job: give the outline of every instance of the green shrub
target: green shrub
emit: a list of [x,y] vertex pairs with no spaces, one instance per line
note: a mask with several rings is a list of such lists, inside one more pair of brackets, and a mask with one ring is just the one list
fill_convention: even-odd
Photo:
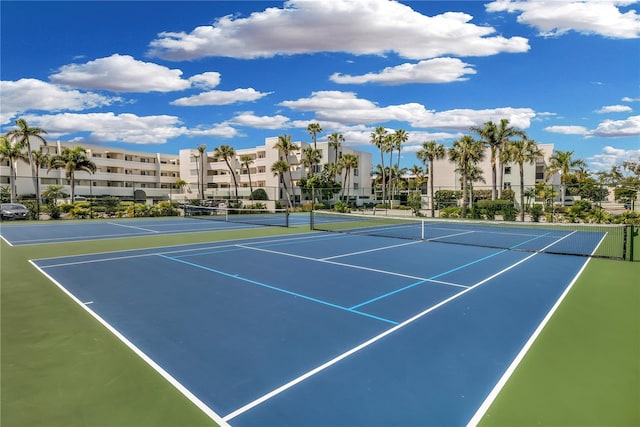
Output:
[[265,190],[261,188],[258,188],[251,193],[251,200],[269,200],[268,196]]
[[534,222],[539,222],[541,217],[543,213],[543,208],[542,204],[533,204],[530,208],[529,212],[532,220]]
[[344,213],[350,213],[351,211],[348,204],[340,201],[339,201],[337,202],[336,202],[333,208],[334,211]]
[[451,206],[453,207],[448,207],[440,210],[440,217],[443,218],[460,218],[461,212],[461,208],[456,206]]
[[440,190],[435,192],[434,198],[435,208],[438,209],[444,209],[448,207],[453,207],[457,206],[457,201],[462,197],[462,192],[457,190]]

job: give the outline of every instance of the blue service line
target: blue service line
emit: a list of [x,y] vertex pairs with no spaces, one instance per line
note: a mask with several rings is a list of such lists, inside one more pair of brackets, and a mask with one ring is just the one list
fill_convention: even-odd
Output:
[[231,278],[236,279],[259,286],[297,297],[345,311],[374,319],[395,325],[399,324],[398,322],[387,319],[366,313],[350,308],[345,307],[322,300],[280,288],[240,276],[236,274],[232,274],[208,267],[194,263],[185,260],[172,257],[161,254],[157,254],[157,255],[166,259],[209,271],[215,273]]

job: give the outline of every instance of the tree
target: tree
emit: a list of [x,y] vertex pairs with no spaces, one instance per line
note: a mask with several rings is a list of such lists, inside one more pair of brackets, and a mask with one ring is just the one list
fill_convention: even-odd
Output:
[[347,200],[348,202],[351,170],[358,168],[359,162],[359,157],[353,154],[344,154],[340,161],[341,166],[345,169],[345,174],[343,188],[343,193],[342,195],[344,199],[345,189],[347,196]]
[[[293,153],[301,149],[291,141],[291,136],[285,134],[278,136],[278,142],[273,147],[277,149],[283,154],[285,163],[290,166],[288,172],[291,185],[293,188],[293,181],[291,171],[291,165],[289,162],[289,156]],[[286,183],[285,186],[286,189]]]
[[509,120],[503,118],[497,126],[497,133],[496,137],[498,141],[498,150],[499,168],[500,172],[499,176],[498,197],[502,196],[504,172],[503,164],[507,162],[509,158],[508,147],[512,138],[526,138],[526,134],[522,131],[514,127],[509,126]]
[[414,190],[419,190],[422,185],[424,182],[424,171],[422,167],[418,165],[414,164],[410,169],[409,171],[414,178],[412,179],[412,183],[409,187]]
[[328,136],[328,141],[329,147],[334,148],[335,152],[335,156],[334,163],[337,164],[338,160],[338,154],[339,148],[341,145],[345,140],[344,136],[340,133],[333,133]]
[[230,160],[234,158],[236,153],[234,148],[228,145],[224,144],[214,149],[213,154],[215,158],[222,158],[225,162],[227,166],[232,177],[233,182],[235,191],[235,198],[237,204],[239,200],[238,193],[238,188],[235,170],[231,165]]
[[443,144],[439,144],[434,140],[427,141],[422,144],[422,148],[417,153],[417,158],[421,160],[426,166],[427,160],[429,164],[428,166],[429,174],[430,193],[431,203],[430,201],[431,209],[431,216],[434,217],[435,213],[434,183],[433,185],[434,177],[434,161],[445,158],[446,152]]
[[284,187],[287,198],[289,208],[292,208],[292,204],[291,197],[288,190],[285,179],[284,180],[284,175],[288,170],[290,173],[290,165],[287,161],[283,160],[279,160],[272,164],[271,169],[274,175],[279,177],[279,181]]
[[250,199],[252,199],[253,195],[252,179],[251,178],[250,166],[253,162],[254,161],[252,156],[250,155],[241,155],[240,157],[240,161],[243,167],[246,168],[248,174],[250,190]]
[[310,146],[308,146],[303,149],[302,154],[302,163],[307,170],[307,175],[311,174],[313,166],[321,162],[321,155],[320,151]]
[[573,151],[567,151],[555,150],[549,160],[549,164],[546,169],[549,178],[557,173],[560,173],[561,189],[561,202],[564,206],[566,191],[565,185],[567,177],[574,169],[585,166],[586,165],[584,161],[579,159],[573,159],[572,157],[574,153]]
[[524,183],[524,163],[534,164],[537,158],[543,154],[534,140],[524,137],[525,138],[510,142],[505,152],[509,153],[509,160],[519,165],[520,187],[520,199],[521,221],[524,222],[525,212],[525,207],[524,200],[525,196]]
[[[50,159],[50,154],[43,152],[41,148],[38,149],[32,152],[32,160],[35,166],[35,174],[36,190],[36,194],[40,194],[40,168],[48,166]],[[36,209],[36,215],[39,220],[41,201],[41,197],[36,197],[37,204]]]
[[73,203],[75,196],[75,173],[79,171],[84,171],[93,174],[96,170],[96,166],[86,155],[86,151],[82,146],[77,146],[71,149],[69,148],[64,148],[60,154],[53,157],[50,162],[48,170],[64,168],[66,177],[70,181],[71,191],[70,195]]
[[[400,166],[399,166],[402,148],[402,144],[408,141],[409,135],[406,131],[402,129],[398,129],[392,134],[391,139],[391,144],[390,148],[392,153],[394,149],[397,150],[396,171],[400,171]],[[401,174],[397,174],[395,181],[395,187],[392,182],[392,188],[396,187],[395,188],[396,192],[398,189],[398,180]]]
[[27,149],[29,161],[31,168],[33,183],[36,194],[38,209],[41,203],[38,178],[38,172],[36,164],[33,157],[33,151],[31,145],[31,140],[34,139],[39,140],[45,147],[48,143],[42,135],[47,133],[44,129],[36,127],[30,127],[24,119],[17,119],[15,122],[18,128],[10,131],[7,134],[7,138],[13,140],[22,147]]
[[312,136],[314,147],[317,151],[316,138],[317,138],[317,134],[323,131],[319,123],[310,123],[307,127],[307,128],[308,133]]
[[204,172],[205,170],[204,165],[205,165],[204,161],[206,156],[206,152],[207,146],[202,144],[197,147],[198,154],[193,154],[196,161],[197,180],[198,192],[198,196],[200,200],[204,200]]
[[484,149],[483,142],[475,140],[472,136],[466,135],[455,141],[449,151],[449,160],[456,163],[462,174],[462,202],[461,217],[466,217],[467,204],[468,200],[468,183],[470,172],[470,167],[474,166],[484,158]]
[[17,198],[16,184],[17,176],[17,162],[21,160],[28,164],[29,160],[28,154],[24,152],[23,147],[19,142],[10,142],[12,141],[3,134],[0,138],[0,160],[8,160],[10,169],[9,184],[10,202],[15,202]]
[[370,135],[371,142],[380,150],[381,156],[382,188],[382,202],[386,204],[386,181],[384,159],[384,153],[388,152],[389,143],[388,132],[383,126],[378,126]]
[[188,183],[184,180],[179,178],[177,178],[173,186],[173,188],[177,189],[181,191],[184,191],[184,189],[188,189],[186,190],[189,191]]

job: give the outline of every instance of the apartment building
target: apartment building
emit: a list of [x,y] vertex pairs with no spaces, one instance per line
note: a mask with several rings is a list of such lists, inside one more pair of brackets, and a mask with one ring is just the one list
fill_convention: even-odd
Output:
[[[299,185],[301,179],[307,177],[309,172],[304,166],[302,160],[302,151],[313,144],[299,141],[292,143],[299,148],[286,158],[275,146],[278,142],[278,137],[268,137],[264,144],[253,148],[236,150],[236,154],[229,162],[235,174],[238,187],[238,198],[249,199],[251,189],[261,188],[265,190],[270,200],[279,200],[286,204],[286,195],[277,175],[271,171],[271,166],[279,160],[286,160],[291,166],[291,173],[284,176],[285,184],[293,196],[296,204],[310,200],[310,195],[301,193]],[[189,184],[190,192],[195,195],[204,191],[203,198],[216,200],[235,199],[235,189],[231,172],[224,159],[215,157],[212,149],[203,155],[196,149],[179,150],[180,177]],[[314,167],[318,173],[345,154],[352,154],[358,156],[358,168],[351,169],[348,179],[349,195],[357,204],[371,199],[371,177],[372,161],[370,153],[346,147],[340,147],[337,152],[325,142],[321,142],[316,145],[321,155],[320,163]],[[248,166],[240,160],[244,155],[249,157]],[[342,183],[345,177],[344,173],[338,176]]]
[[[183,149],[177,154],[151,153],[83,143],[55,142],[42,147],[43,152],[53,155],[60,153],[64,147],[72,148],[79,145],[86,149],[88,158],[98,167],[94,174],[78,171],[75,177],[75,193],[77,197],[88,197],[108,195],[151,203],[163,200],[182,200],[199,198],[202,191],[204,199],[222,200],[235,199],[235,189],[232,175],[223,159],[214,157],[213,146],[201,156],[197,149]],[[300,180],[308,175],[302,163],[302,150],[312,144],[302,142],[294,142],[300,149],[286,158],[274,147],[278,141],[278,137],[265,138],[265,144],[252,148],[236,150],[236,154],[230,161],[238,186],[238,196],[242,199],[249,199],[251,189],[263,188],[271,201],[278,200],[286,204],[287,197],[278,178],[270,169],[277,160],[285,160],[291,165],[291,176],[285,174],[285,182],[297,203],[309,200],[310,196],[302,193],[298,185]],[[341,146],[337,154],[338,158],[345,154],[354,154],[359,158],[358,167],[350,171],[349,182],[349,194],[353,200],[361,201],[370,199],[371,154]],[[17,195],[35,194],[30,166],[25,162],[17,162]],[[61,185],[70,193],[70,182],[66,179],[64,169],[49,171],[44,167],[39,170],[41,191],[50,185]],[[321,163],[315,167],[319,172],[330,163],[336,161],[336,152],[325,143],[317,143],[321,156]],[[0,163],[0,185],[8,187],[10,171],[8,160]],[[242,155],[251,158],[248,169],[241,161]],[[185,181],[188,185],[180,189],[175,184],[179,180]],[[41,147],[34,144],[32,149],[36,150]],[[340,175],[338,179],[343,180],[344,175]]]

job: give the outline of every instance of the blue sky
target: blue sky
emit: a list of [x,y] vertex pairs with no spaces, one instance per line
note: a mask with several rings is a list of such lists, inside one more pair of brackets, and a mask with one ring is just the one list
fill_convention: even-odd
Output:
[[574,1],[570,0],[424,1],[353,0],[231,1],[182,1],[44,2],[3,0],[0,4],[2,46],[0,122],[3,133],[11,129],[16,118],[25,118],[30,125],[46,128],[49,140],[77,141],[152,152],[171,153],[205,144],[211,149],[225,143],[239,149],[263,144],[265,137],[287,134],[294,140],[312,141],[306,125],[317,121],[323,129],[319,141],[332,132],[342,132],[348,146],[378,153],[369,140],[375,126],[407,130],[410,138],[403,148],[402,167],[419,163],[414,154],[424,141],[434,139],[447,145],[486,121],[506,118],[539,143],[553,143],[558,150],[572,150],[595,171],[626,160],[640,160],[640,2],[629,0]]

